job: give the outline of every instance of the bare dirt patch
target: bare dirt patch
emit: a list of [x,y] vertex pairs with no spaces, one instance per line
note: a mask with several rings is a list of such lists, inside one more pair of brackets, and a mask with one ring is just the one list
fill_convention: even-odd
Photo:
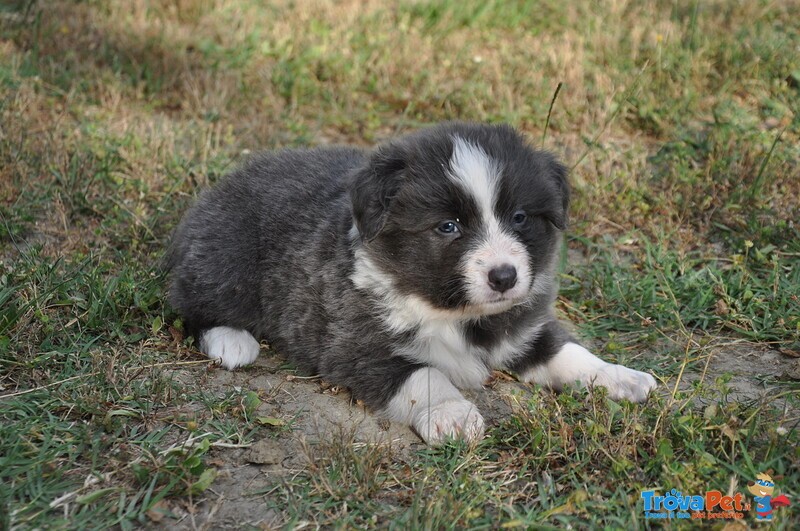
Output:
[[[285,360],[268,350],[252,366],[235,371],[203,366],[175,372],[174,377],[183,382],[198,386],[221,396],[235,388],[252,391],[259,394],[262,401],[253,415],[263,418],[265,425],[277,424],[252,444],[242,448],[212,448],[209,462],[218,468],[218,475],[210,489],[186,504],[164,508],[176,517],[152,522],[152,526],[184,529],[240,529],[246,525],[270,527],[285,521],[285,517],[267,506],[266,500],[281,482],[314,466],[314,447],[320,444],[379,445],[387,448],[393,459],[404,460],[416,451],[424,449],[425,445],[410,428],[380,419],[352,400],[350,394],[317,378],[294,375],[281,368]],[[503,375],[499,376],[483,391],[468,391],[464,394],[476,403],[491,428],[511,412],[511,403],[531,393],[530,388]]]

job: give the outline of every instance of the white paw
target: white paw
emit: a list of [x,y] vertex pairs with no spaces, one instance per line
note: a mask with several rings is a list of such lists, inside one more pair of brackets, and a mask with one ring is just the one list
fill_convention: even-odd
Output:
[[460,438],[469,442],[481,439],[484,433],[484,420],[475,405],[465,399],[456,399],[442,402],[428,408],[420,410],[416,413],[413,425],[418,434],[429,444],[439,444],[450,438]]
[[632,402],[643,402],[657,386],[656,380],[649,374],[619,365],[607,363],[584,378],[583,382],[589,386],[601,386],[607,388],[609,397],[615,400],[626,399]]
[[250,364],[258,357],[260,347],[258,342],[248,331],[221,326],[212,328],[204,332],[200,340],[200,349],[210,358],[220,360],[221,365],[229,370]]
[[532,367],[522,375],[524,381],[538,383],[556,389],[561,389],[564,385],[578,383],[583,386],[601,386],[608,389],[608,396],[615,400],[626,399],[632,402],[642,402],[646,400],[650,392],[656,388],[656,381],[651,375],[615,364],[610,364],[599,359],[582,346],[568,341],[547,363]]

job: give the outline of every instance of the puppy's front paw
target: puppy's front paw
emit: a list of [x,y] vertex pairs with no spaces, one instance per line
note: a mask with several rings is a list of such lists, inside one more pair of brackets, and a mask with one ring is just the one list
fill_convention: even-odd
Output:
[[586,377],[585,383],[590,386],[601,386],[607,388],[609,397],[615,400],[626,399],[632,402],[643,402],[656,387],[656,380],[649,374],[628,368],[621,365],[607,363]]
[[464,399],[454,399],[445,401],[418,412],[413,424],[416,431],[428,444],[441,444],[448,438],[460,438],[469,442],[481,439],[484,433],[484,419],[474,404]]
[[539,383],[560,390],[564,385],[578,383],[583,386],[601,386],[607,388],[609,397],[616,400],[625,399],[635,402],[645,401],[650,393],[656,386],[656,381],[651,375],[622,366],[605,362],[595,356],[584,347],[569,341],[545,364],[533,366],[522,375],[523,381]]
[[203,333],[200,340],[200,349],[210,358],[220,360],[221,365],[230,371],[237,367],[251,364],[257,358],[260,348],[258,341],[247,331],[223,326],[211,328]]

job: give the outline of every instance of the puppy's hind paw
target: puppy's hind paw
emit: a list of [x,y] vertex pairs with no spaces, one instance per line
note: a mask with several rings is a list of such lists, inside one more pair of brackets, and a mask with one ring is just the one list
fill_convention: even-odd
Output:
[[484,419],[474,404],[465,399],[456,399],[442,402],[418,412],[413,424],[416,431],[428,444],[434,445],[443,443],[449,438],[462,439],[468,442],[480,440],[484,433]]
[[222,326],[209,329],[202,333],[200,341],[200,350],[212,359],[218,359],[223,367],[229,370],[242,366],[248,365],[255,361],[259,353],[260,347],[258,342],[248,331]]

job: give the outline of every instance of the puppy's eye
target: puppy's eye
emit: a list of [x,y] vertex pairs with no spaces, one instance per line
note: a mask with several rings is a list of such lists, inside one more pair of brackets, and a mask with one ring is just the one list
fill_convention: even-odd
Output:
[[458,234],[460,231],[458,224],[454,221],[449,220],[441,222],[437,227],[436,231],[442,234],[451,235]]
[[512,218],[512,222],[516,227],[520,227],[525,224],[528,219],[527,215],[524,211],[520,210],[520,211],[515,212]]

